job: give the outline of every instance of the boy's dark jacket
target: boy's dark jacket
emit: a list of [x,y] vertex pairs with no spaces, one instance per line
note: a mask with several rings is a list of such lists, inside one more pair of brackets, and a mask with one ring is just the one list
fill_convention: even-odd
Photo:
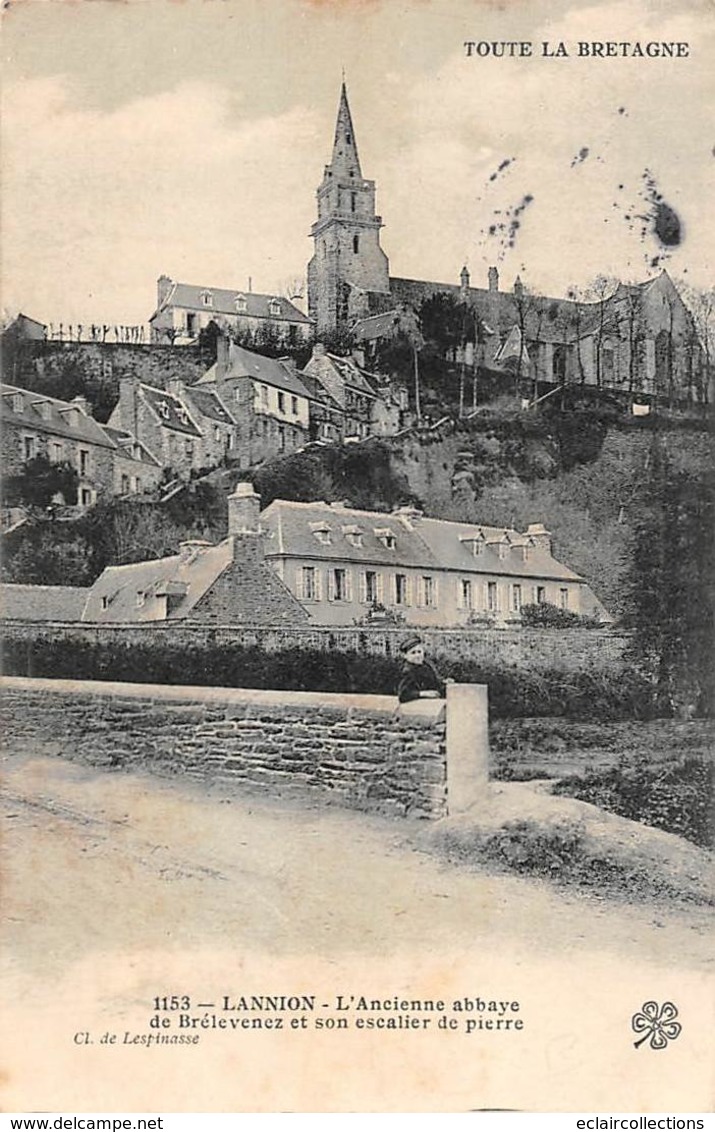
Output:
[[440,697],[445,697],[446,691],[444,682],[431,664],[427,660],[418,666],[404,661],[402,667],[397,692],[398,698],[401,703],[409,702],[420,698],[420,693],[424,691],[436,691]]

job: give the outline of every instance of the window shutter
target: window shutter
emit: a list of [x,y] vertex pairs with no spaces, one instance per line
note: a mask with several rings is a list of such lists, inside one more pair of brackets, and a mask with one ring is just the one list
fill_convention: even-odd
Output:
[[296,596],[299,600],[304,598],[303,575],[303,567],[297,567],[296,572],[296,589],[295,587]]
[[409,575],[405,575],[405,605],[412,605],[412,592],[413,590],[412,579]]
[[319,601],[322,600],[323,594],[323,571],[316,567],[314,576],[315,594],[315,599]]
[[432,582],[432,607],[437,608],[439,604],[439,580],[437,576],[434,576]]
[[384,577],[382,573],[376,573],[376,596],[378,602],[383,603],[384,601]]
[[328,587],[328,601],[335,601],[335,576],[332,568],[329,568],[327,573]]
[[344,596],[346,601],[351,602],[353,599],[352,570],[346,569],[345,572],[345,591]]
[[465,603],[463,599],[463,580],[458,578],[456,581],[456,600],[457,608],[461,609],[465,607]]

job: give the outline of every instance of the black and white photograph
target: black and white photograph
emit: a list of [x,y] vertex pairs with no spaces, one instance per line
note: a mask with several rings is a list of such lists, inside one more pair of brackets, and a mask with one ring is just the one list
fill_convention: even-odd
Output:
[[712,1110],[715,623],[713,408],[715,393],[715,79],[715,12],[707,0],[6,0],[2,7],[1,348],[2,909],[3,1111],[86,1113],[678,1113],[682,1119]]

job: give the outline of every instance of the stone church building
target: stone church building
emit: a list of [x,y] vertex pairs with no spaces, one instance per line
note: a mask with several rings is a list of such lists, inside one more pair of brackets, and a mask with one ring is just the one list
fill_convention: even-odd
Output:
[[485,288],[472,286],[466,265],[452,283],[404,279],[389,275],[389,260],[380,245],[381,216],[376,213],[376,183],[363,177],[345,83],[341,88],[331,161],[317,190],[317,219],[311,228],[315,252],[308,266],[308,304],[317,339],[348,330],[370,365],[379,342],[398,334],[404,312],[418,312],[424,301],[445,294],[463,305],[475,321],[462,359],[469,365],[523,378],[523,386],[578,384],[619,391],[629,395],[685,403],[707,401],[706,359],[692,315],[666,271],[643,283],[617,286],[594,301],[530,295],[518,277],[509,291],[500,287],[498,270],[491,266]]

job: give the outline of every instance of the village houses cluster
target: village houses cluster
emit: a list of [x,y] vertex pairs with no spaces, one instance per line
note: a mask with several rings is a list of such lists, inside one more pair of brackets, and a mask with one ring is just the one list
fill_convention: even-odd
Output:
[[[48,362],[48,347],[68,351],[118,385],[118,399],[105,424],[96,420],[84,394],[67,401],[22,386],[13,368],[2,387],[2,456],[5,475],[18,474],[35,456],[72,464],[78,475],[78,506],[90,507],[102,497],[140,495],[222,464],[248,470],[270,457],[297,452],[309,445],[358,442],[397,434],[415,423],[415,407],[405,381],[379,370],[380,347],[414,327],[422,303],[445,295],[469,314],[471,330],[460,347],[459,364],[491,375],[513,390],[515,372],[538,388],[578,384],[618,391],[645,407],[659,395],[679,404],[705,400],[705,363],[693,318],[666,272],[640,285],[621,286],[594,302],[529,295],[518,278],[510,290],[500,289],[499,272],[492,266],[484,288],[473,287],[466,265],[453,285],[393,277],[379,239],[383,221],[376,211],[375,184],[362,174],[346,89],[342,86],[331,159],[317,192],[317,218],[311,231],[315,250],[307,269],[308,313],[287,297],[183,283],[159,276],[156,308],[149,319],[150,343],[140,333],[89,336],[48,333],[44,325],[22,314],[4,331],[7,345],[27,344],[38,373]],[[94,621],[155,620],[184,617],[223,621],[284,619],[349,625],[376,608],[390,608],[408,623],[461,625],[484,617],[503,624],[519,619],[522,604],[544,602],[607,619],[607,615],[584,580],[552,557],[549,534],[536,522],[525,532],[441,521],[406,509],[390,515],[325,504],[276,501],[262,512],[250,484],[243,483],[229,500],[229,539],[215,547],[190,543],[171,558],[106,569],[87,596],[81,616]],[[213,335],[216,362],[202,369],[195,347],[208,334]],[[348,334],[354,346],[350,352],[325,347]],[[310,357],[300,369],[293,358],[299,349]]]

